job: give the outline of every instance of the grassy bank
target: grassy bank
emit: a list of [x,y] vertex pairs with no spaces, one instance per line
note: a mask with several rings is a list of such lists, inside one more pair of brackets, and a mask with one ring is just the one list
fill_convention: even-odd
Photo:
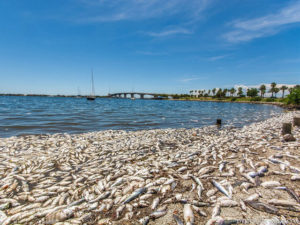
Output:
[[271,98],[251,97],[225,97],[221,98],[213,97],[200,97],[196,98],[196,97],[185,96],[182,96],[173,98],[173,100],[198,101],[202,101],[219,102],[228,102],[245,103],[264,104],[269,104],[276,105],[287,108],[292,109],[300,109],[300,105],[294,104],[287,104],[287,98]]

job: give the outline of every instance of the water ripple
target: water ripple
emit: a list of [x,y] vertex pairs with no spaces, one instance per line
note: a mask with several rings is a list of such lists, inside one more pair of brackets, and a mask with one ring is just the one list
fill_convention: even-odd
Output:
[[78,133],[103,130],[108,129],[119,129],[132,130],[166,128],[188,128],[205,126],[214,124],[217,118],[222,118],[223,123],[237,127],[254,122],[260,121],[282,112],[281,108],[270,105],[262,105],[238,103],[227,103],[184,101],[162,101],[148,100],[104,99],[97,99],[91,102],[83,98],[37,97],[4,96],[0,96],[0,137],[7,137],[15,135],[57,133]]

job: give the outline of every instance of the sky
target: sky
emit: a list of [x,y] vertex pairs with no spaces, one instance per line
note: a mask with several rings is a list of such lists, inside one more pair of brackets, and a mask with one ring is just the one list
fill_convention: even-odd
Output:
[[91,68],[94,72],[95,88],[98,95],[123,91],[137,91],[163,93],[187,93],[191,90],[197,89],[230,88],[237,85],[252,86],[264,83],[293,84],[300,84],[300,0],[172,0],[166,1],[154,0],[15,0],[0,0],[0,93],[47,94],[89,94],[91,90]]

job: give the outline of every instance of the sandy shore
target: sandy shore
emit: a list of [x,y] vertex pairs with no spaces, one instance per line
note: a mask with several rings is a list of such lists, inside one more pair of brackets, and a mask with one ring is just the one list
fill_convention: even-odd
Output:
[[273,118],[238,129],[229,128],[223,129],[213,126],[196,129],[170,129],[127,132],[123,131],[105,131],[88,133],[77,135],[60,134],[50,135],[39,135],[5,138],[0,139],[0,224],[163,224],[176,224],[174,214],[182,221],[193,220],[195,224],[216,224],[211,221],[219,221],[219,224],[229,224],[228,220],[239,220],[240,224],[268,224],[262,220],[275,217],[290,224],[299,224],[300,216],[300,127],[294,127],[292,133],[297,141],[285,142],[281,134],[282,122],[291,122],[296,112],[288,112]]

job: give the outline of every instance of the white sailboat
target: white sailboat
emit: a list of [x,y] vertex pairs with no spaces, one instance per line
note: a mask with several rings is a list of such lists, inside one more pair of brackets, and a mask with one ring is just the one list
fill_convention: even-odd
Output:
[[87,97],[87,100],[95,100],[96,97],[95,96],[94,82],[93,75],[93,71],[92,69],[91,80],[91,86],[92,90],[91,95]]

